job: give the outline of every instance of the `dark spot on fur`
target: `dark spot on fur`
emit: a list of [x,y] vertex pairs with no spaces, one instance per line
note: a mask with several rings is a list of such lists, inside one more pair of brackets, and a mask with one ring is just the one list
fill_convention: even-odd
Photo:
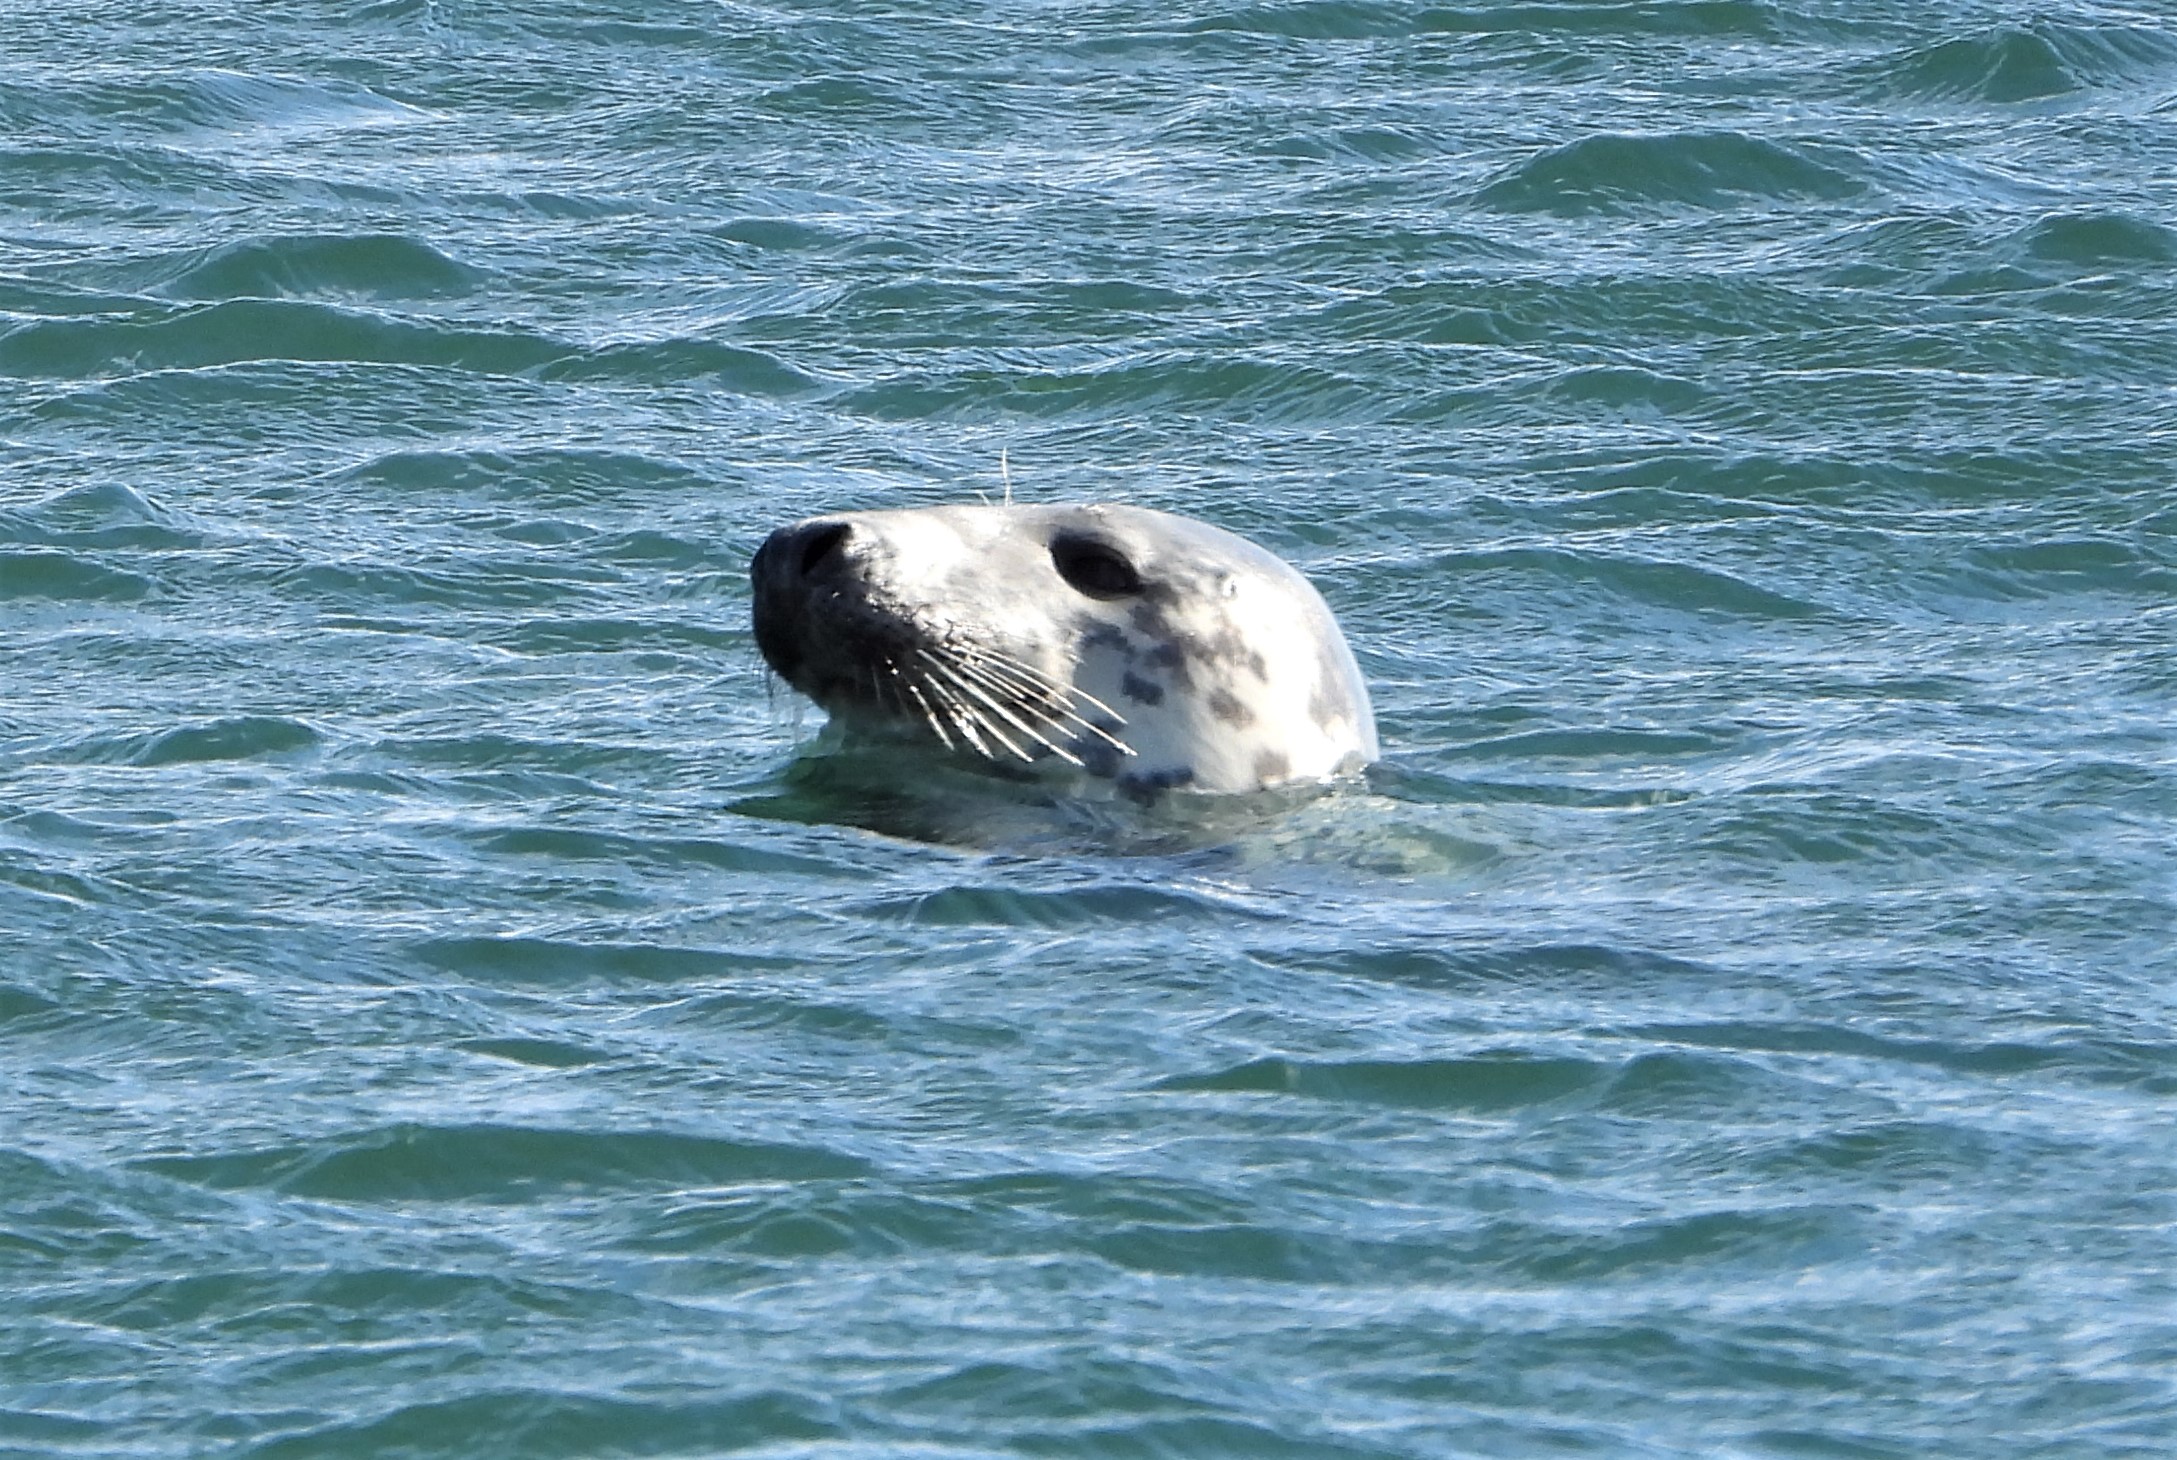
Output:
[[1168,670],[1181,689],[1191,688],[1194,666],[1212,667],[1231,672],[1244,669],[1260,681],[1268,681],[1268,665],[1263,653],[1239,626],[1226,621],[1211,635],[1195,633],[1174,623],[1158,603],[1140,602],[1129,613],[1129,622],[1140,634],[1158,643],[1148,656],[1149,663]]
[[1133,774],[1120,778],[1117,783],[1119,789],[1131,799],[1145,805],[1154,801],[1163,792],[1192,784],[1195,779],[1195,771],[1190,767],[1174,767],[1156,771]]
[[1217,719],[1236,728],[1244,728],[1253,724],[1256,718],[1254,712],[1240,701],[1227,689],[1220,687],[1207,695],[1206,706]]
[[1290,760],[1284,753],[1277,751],[1265,751],[1257,756],[1253,769],[1257,781],[1264,785],[1273,784],[1286,778],[1290,773]]
[[1309,700],[1308,707],[1310,717],[1317,726],[1327,731],[1331,729],[1342,713],[1338,697],[1329,681],[1319,681]]
[[1165,692],[1163,686],[1153,681],[1141,678],[1128,671],[1122,677],[1121,690],[1128,698],[1136,703],[1152,706],[1161,704]]
[[1132,643],[1122,631],[1113,625],[1098,623],[1080,633],[1079,643],[1083,649],[1099,648],[1114,650],[1131,662],[1137,655],[1137,651]]
[[[1083,769],[1092,776],[1109,779],[1117,777],[1123,757],[1108,741],[1084,732],[1075,738],[1071,748],[1081,761]],[[1123,729],[1114,722],[1107,722],[1103,727],[1113,735],[1121,734]]]
[[1140,657],[1143,668],[1160,673],[1170,686],[1182,693],[1190,691],[1193,686],[1193,678],[1183,650],[1177,643],[1167,640],[1158,643]]
[[1169,605],[1177,602],[1180,597],[1178,589],[1170,582],[1159,580],[1149,580],[1144,583],[1140,591],[1140,597],[1150,603],[1158,605]]
[[1145,601],[1136,603],[1128,615],[1128,622],[1135,631],[1144,637],[1157,642],[1160,649],[1171,646],[1175,637],[1170,619],[1159,603]]

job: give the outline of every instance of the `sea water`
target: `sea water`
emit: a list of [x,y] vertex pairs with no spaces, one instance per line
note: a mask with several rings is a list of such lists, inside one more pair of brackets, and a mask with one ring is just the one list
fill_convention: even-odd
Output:
[[[2161,4],[1968,0],[1314,0],[984,4],[199,2],[9,7],[0,76],[0,1447],[20,1456],[2165,1456],[2177,1448],[2177,25]],[[752,648],[745,563],[767,530],[802,514],[998,497],[1117,500],[1197,515],[1255,538],[1308,571],[1338,611],[1376,694],[1384,762],[1330,793],[1117,813],[1050,804],[963,827],[953,781],[843,772]]]

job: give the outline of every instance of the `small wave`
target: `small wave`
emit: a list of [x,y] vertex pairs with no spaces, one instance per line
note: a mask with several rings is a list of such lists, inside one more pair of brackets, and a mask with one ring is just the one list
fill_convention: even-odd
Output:
[[791,311],[764,315],[765,327],[804,332],[813,312],[826,330],[844,330],[868,347],[884,344],[956,351],[965,346],[1010,348],[1026,334],[1041,332],[1069,340],[1135,340],[1146,323],[1198,307],[1202,301],[1178,290],[1136,281],[1038,278],[1011,283],[979,281],[891,280],[843,288],[816,307],[795,299]]
[[538,509],[584,507],[625,502],[636,492],[705,492],[712,484],[705,476],[672,462],[628,452],[575,448],[550,449],[486,449],[455,451],[402,450],[383,453],[339,470],[332,481],[404,493],[476,494],[517,501]]
[[741,978],[752,972],[795,966],[794,962],[743,949],[728,950],[638,943],[587,943],[525,936],[439,937],[412,945],[411,954],[430,968],[487,982],[513,981],[557,985],[682,983]]
[[[1795,1022],[1719,1021],[1700,1024],[1644,1024],[1619,1031],[1630,1036],[1690,1046],[1770,1053],[1835,1055],[1927,1065],[1955,1073],[2011,1075],[2037,1071],[2064,1063],[2070,1056],[2064,1048],[2013,1041],[1965,1041],[1901,1038],[1828,1024]],[[2166,1048],[2162,1052],[2166,1062],[2177,1052]]]
[[2081,537],[2037,542],[1978,545],[1965,555],[1965,563],[1949,575],[1952,584],[1996,599],[2076,598],[2083,594],[2120,594],[2158,605],[2177,599],[2177,571],[2143,551],[2134,543],[2113,538]]
[[778,397],[804,395],[819,389],[821,382],[765,351],[711,340],[678,338],[644,342],[595,346],[545,365],[537,372],[540,379],[656,385],[709,381],[743,395]]
[[[1161,1223],[1101,1223],[1078,1240],[1102,1261],[1132,1272],[1172,1277],[1311,1284],[1350,1283],[1367,1277],[1380,1281],[1406,1275],[1417,1277],[1439,1266],[1439,1254],[1422,1240],[1387,1240],[1261,1218],[1221,1222]],[[1251,1455],[1259,1452],[1243,1449],[1233,1453]]]
[[[645,652],[656,655],[677,653],[695,655],[746,650],[750,638],[745,626],[719,628],[704,624],[570,615],[543,621],[525,621],[482,634],[483,641],[512,652],[537,655],[558,654]],[[731,565],[711,563],[706,556],[703,565],[721,573],[740,567],[741,563]]]
[[[39,993],[12,984],[0,983],[0,1026],[39,1018],[59,1012],[61,1005]],[[21,1189],[20,1183],[10,1182],[15,1189]],[[0,1167],[6,1163],[0,1160]]]
[[529,769],[570,776],[582,776],[636,769],[648,758],[640,751],[617,745],[601,745],[572,740],[542,740],[482,731],[457,735],[392,737],[373,742],[369,752],[373,758],[410,766],[474,770]]
[[838,402],[843,409],[882,419],[983,417],[1009,412],[1054,419],[1131,417],[1146,410],[1213,413],[1220,418],[1293,424],[1307,421],[1371,419],[1389,409],[1382,393],[1363,380],[1313,365],[1228,358],[1187,352],[1147,362],[1133,360],[1079,371],[1033,373],[978,366],[938,375],[910,376],[847,392]]
[[177,194],[224,195],[236,191],[241,184],[235,173],[218,162],[162,146],[21,141],[14,143],[0,142],[0,179],[12,197],[29,200],[45,198],[78,206],[86,195],[104,195],[116,201],[170,199]]
[[64,490],[21,510],[0,510],[0,544],[63,549],[98,549],[171,550],[202,546],[203,535],[179,527],[173,513],[133,489],[117,482]]
[[745,216],[719,225],[711,231],[711,236],[758,251],[790,253],[824,253],[848,247],[861,241],[859,235],[834,228],[825,228],[802,219],[784,216]]
[[[1474,509],[1496,520],[1540,526],[1559,531],[1640,529],[1668,525],[1702,525],[1779,516],[1775,508],[1759,501],[1707,491],[1619,482],[1542,497],[1481,495],[1474,498]],[[1658,477],[1677,481],[1677,470],[1649,468]]]
[[1594,365],[1573,368],[1549,378],[1543,388],[1546,397],[1570,407],[1594,406],[1617,412],[1633,410],[1671,414],[1695,414],[1708,400],[1708,392],[1692,380],[1634,366]]
[[816,997],[724,992],[698,995],[676,1002],[673,1019],[685,1027],[706,1029],[730,1028],[779,1032],[830,1042],[847,1041],[872,1045],[897,1043],[904,1029],[937,1027],[954,1034],[965,1033],[971,1043],[1004,1045],[1013,1042],[987,1028],[968,1029],[957,1021],[934,1019],[925,1015],[882,1012]]
[[319,132],[428,120],[431,114],[355,84],[208,69],[177,77],[170,73],[152,80],[101,85],[83,99],[87,114],[150,116],[171,125],[214,128],[232,133],[238,125],[287,132]]
[[1778,1142],[1754,1153],[1748,1165],[1770,1179],[1826,1180],[1834,1178],[1895,1184],[1976,1182],[2003,1168],[2015,1169],[2043,1155],[2063,1155],[2060,1147],[2014,1132],[2000,1138],[1965,1124],[1924,1120],[1894,1119],[1864,1123]]
[[608,1061],[612,1057],[608,1052],[589,1046],[558,1040],[515,1036],[511,1037],[479,1038],[462,1041],[455,1047],[506,1061],[543,1069],[569,1069],[580,1068]]
[[316,1460],[327,1455],[422,1455],[521,1456],[531,1460],[574,1460],[578,1457],[624,1454],[705,1455],[776,1452],[776,1447],[837,1441],[843,1433],[831,1401],[776,1391],[695,1399],[626,1399],[548,1389],[501,1390],[375,1409],[360,1416],[292,1431],[233,1452],[243,1460]]
[[1709,816],[1700,845],[1748,870],[1763,868],[1775,875],[1794,875],[1801,869],[1854,866],[1899,869],[1964,861],[1971,856],[1971,824],[1894,801],[1833,791],[1791,791],[1758,785],[1748,790],[1709,798]]
[[[1436,774],[1407,765],[1378,767],[1371,772],[1371,783],[1381,783],[1400,800],[1451,807],[1500,805],[1504,804],[1607,811],[1638,810],[1682,804],[1695,798],[1694,792],[1673,785],[1600,786],[1537,780],[1482,779],[1469,774]],[[1489,858],[1493,848],[1477,847],[1447,865],[1470,865]],[[1473,746],[1518,750],[1521,761],[1528,747],[1515,745],[1509,738],[1474,741]],[[1467,747],[1447,753],[1453,757],[1463,756]],[[1651,732],[1635,732],[1644,742]],[[1583,772],[1592,764],[1583,758]]]
[[1221,923],[1235,918],[1261,915],[1227,900],[1202,893],[1149,885],[1093,885],[1059,891],[1028,891],[1004,886],[957,886],[902,899],[881,899],[866,905],[867,913],[926,927],[969,927],[984,926],[1051,929],[1180,922]]
[[[932,1377],[919,1377],[886,1391],[883,1401],[912,1413],[937,1414],[970,1421],[1021,1420],[1048,1425],[1055,1420],[1093,1419],[1198,1408],[1202,1400],[1181,1374],[1139,1357],[1095,1351],[1074,1354],[1030,1355],[957,1364]],[[1126,1446],[1111,1445],[1115,1431],[1099,1428],[1099,1442],[1086,1453],[1282,1456],[1290,1447],[1276,1441],[1231,1450],[1180,1443],[1168,1451],[1144,1443],[1148,1438],[1128,1429]]]
[[2161,265],[2177,262],[2177,230],[2162,223],[2125,213],[2087,212],[2049,215],[2024,230],[2014,239],[2019,250],[2035,262],[2098,270],[2129,265]]
[[0,373],[43,379],[79,379],[280,360],[437,366],[486,374],[521,374],[566,356],[569,348],[541,335],[514,330],[491,331],[404,320],[300,301],[236,300],[173,312],[148,311],[131,320],[32,321],[0,334]]
[[33,509],[40,519],[75,530],[164,522],[169,518],[167,511],[133,488],[117,483],[103,483],[65,489],[43,500]]
[[149,596],[155,589],[154,580],[140,574],[108,567],[69,551],[0,551],[0,599],[48,599],[70,601],[132,602]]
[[235,149],[271,136],[321,134],[431,120],[432,114],[355,84],[210,69],[180,71],[114,65],[64,69],[48,84],[11,85],[0,118],[15,135],[85,138],[107,146],[130,137],[162,137],[184,143],[190,156]]
[[691,838],[642,838],[613,833],[545,827],[529,827],[496,832],[477,838],[479,851],[502,856],[538,856],[571,861],[604,861],[619,865],[641,862],[682,867],[701,867],[737,873],[837,877],[841,869],[826,861],[726,841]]
[[2044,100],[2098,87],[2132,83],[2177,64],[2177,38],[2163,31],[2119,27],[2091,28],[2045,22],[2027,27],[2005,28],[1946,41],[1911,51],[1889,62],[1884,68],[1886,88],[1910,97],[2008,104]]
[[527,1201],[546,1191],[601,1191],[728,1186],[759,1182],[847,1179],[868,1174],[869,1163],[825,1148],[745,1141],[656,1130],[600,1131],[485,1124],[448,1126],[402,1123],[317,1142],[210,1155],[147,1157],[132,1163],[139,1169],[213,1189],[271,1190],[301,1196],[344,1201]]
[[1178,30],[1192,35],[1225,32],[1310,40],[1350,40],[1405,33],[1413,27],[1405,7],[1358,0],[1288,0],[1284,3],[1244,5],[1226,13],[1181,23]]
[[1317,162],[1354,162],[1382,165],[1409,161],[1435,154],[1440,145],[1393,126],[1344,126],[1294,133],[1252,144],[1250,149],[1259,155]]
[[[111,1441],[110,1427],[105,1423],[47,1411],[11,1407],[0,1413],[0,1442],[27,1447],[19,1453],[55,1456],[82,1453],[94,1453]],[[41,1357],[50,1362],[67,1351],[66,1345],[49,1339],[43,1344]]]
[[1599,3],[1566,4],[1548,3],[1479,4],[1433,8],[1422,12],[1414,21],[1416,31],[1457,34],[1512,34],[1561,33],[1640,36],[1707,36],[1775,40],[1781,33],[1776,7],[1761,0],[1603,0]]
[[1608,1066],[1588,1060],[1539,1056],[1513,1050],[1455,1059],[1310,1062],[1268,1057],[1203,1076],[1178,1077],[1159,1082],[1158,1089],[1207,1093],[1288,1093],[1329,1100],[1475,1112],[1496,1112],[1554,1102],[1598,1089],[1609,1074]]
[[240,716],[156,732],[92,737],[69,748],[65,757],[72,761],[154,767],[241,760],[294,753],[315,747],[321,741],[317,732],[299,721],[271,716]]
[[450,297],[469,293],[484,275],[414,238],[393,234],[300,235],[228,244],[187,255],[164,289],[178,298],[205,300],[334,297],[393,299]]
[[1721,975],[1715,967],[1639,948],[1572,943],[1498,947],[1448,948],[1429,942],[1387,939],[1379,946],[1360,950],[1320,949],[1286,955],[1260,954],[1264,962],[1403,987],[1443,991],[1470,991],[1498,998],[1507,990],[1543,990],[1556,997],[1571,993],[1627,995],[1645,988],[1666,988],[1708,983]]
[[609,220],[648,216],[654,206],[643,199],[610,192],[569,192],[541,189],[531,189],[515,192],[482,192],[459,195],[451,201],[465,208],[498,213],[525,220],[544,220],[552,222]]
[[1456,552],[1436,556],[1428,565],[1430,576],[1491,574],[1532,575],[1549,584],[1599,591],[1603,596],[1673,613],[1787,621],[1825,617],[1827,610],[1815,603],[1772,590],[1729,573],[1688,563],[1555,548],[1538,547]]
[[925,1254],[986,1245],[1006,1217],[966,1202],[923,1196],[897,1188],[842,1184],[801,1184],[748,1193],[703,1196],[674,1203],[670,1209],[638,1218],[629,1245],[648,1254],[701,1254],[708,1260],[722,1253],[757,1259],[803,1259],[855,1254],[884,1259],[904,1253]]
[[936,101],[918,96],[906,85],[888,84],[865,74],[835,74],[798,80],[762,91],[753,98],[754,107],[808,126],[835,123],[883,127],[910,125],[929,116]]
[[[1736,747],[1737,737],[1725,733],[1693,731],[1663,731],[1622,728],[1551,728],[1485,736],[1445,750],[1442,754],[1455,759],[1531,761],[1564,758],[1588,767],[1603,761],[1633,760],[1644,763],[1720,754]],[[1652,804],[1654,792],[1638,793]],[[1594,804],[1596,797],[1584,798],[1579,804]]]
[[339,611],[357,612],[373,608],[410,609],[420,606],[468,610],[529,610],[577,603],[594,578],[564,564],[503,560],[499,562],[471,562],[445,570],[383,564],[317,564],[278,572],[277,581],[283,591]]
[[1605,133],[1579,139],[1524,161],[1474,194],[1479,206],[1511,212],[1589,213],[1643,205],[1674,205],[1713,208],[1735,207],[1751,200],[1834,200],[1865,193],[1868,185],[1845,166],[1823,160],[1813,149],[1735,132],[1686,132],[1656,135]]
[[1847,1205],[1814,1205],[1716,1210],[1619,1226],[1606,1232],[1554,1232],[1524,1223],[1509,1224],[1501,1239],[1503,1260],[1510,1266],[1540,1281],[1582,1283],[1683,1270],[1696,1266],[1713,1277],[1717,1271],[1742,1264],[1770,1273],[1780,1268],[1815,1268],[1828,1259],[1861,1257],[1868,1246],[1867,1213]]

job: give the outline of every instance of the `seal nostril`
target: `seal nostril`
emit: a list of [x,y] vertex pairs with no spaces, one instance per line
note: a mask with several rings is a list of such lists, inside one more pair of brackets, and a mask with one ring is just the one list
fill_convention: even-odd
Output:
[[811,576],[837,557],[841,546],[849,535],[850,529],[847,523],[827,524],[813,532],[802,547],[799,560],[799,569],[803,577]]

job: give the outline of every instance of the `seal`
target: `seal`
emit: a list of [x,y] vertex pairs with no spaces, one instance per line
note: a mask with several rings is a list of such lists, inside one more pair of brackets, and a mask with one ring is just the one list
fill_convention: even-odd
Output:
[[1143,799],[1165,789],[1236,793],[1351,773],[1379,754],[1372,708],[1358,666],[1327,604],[1298,570],[1242,537],[1193,519],[1128,505],[958,505],[813,517],[777,529],[751,561],[754,637],[769,666],[846,730],[915,736],[1004,765],[1075,768]]

